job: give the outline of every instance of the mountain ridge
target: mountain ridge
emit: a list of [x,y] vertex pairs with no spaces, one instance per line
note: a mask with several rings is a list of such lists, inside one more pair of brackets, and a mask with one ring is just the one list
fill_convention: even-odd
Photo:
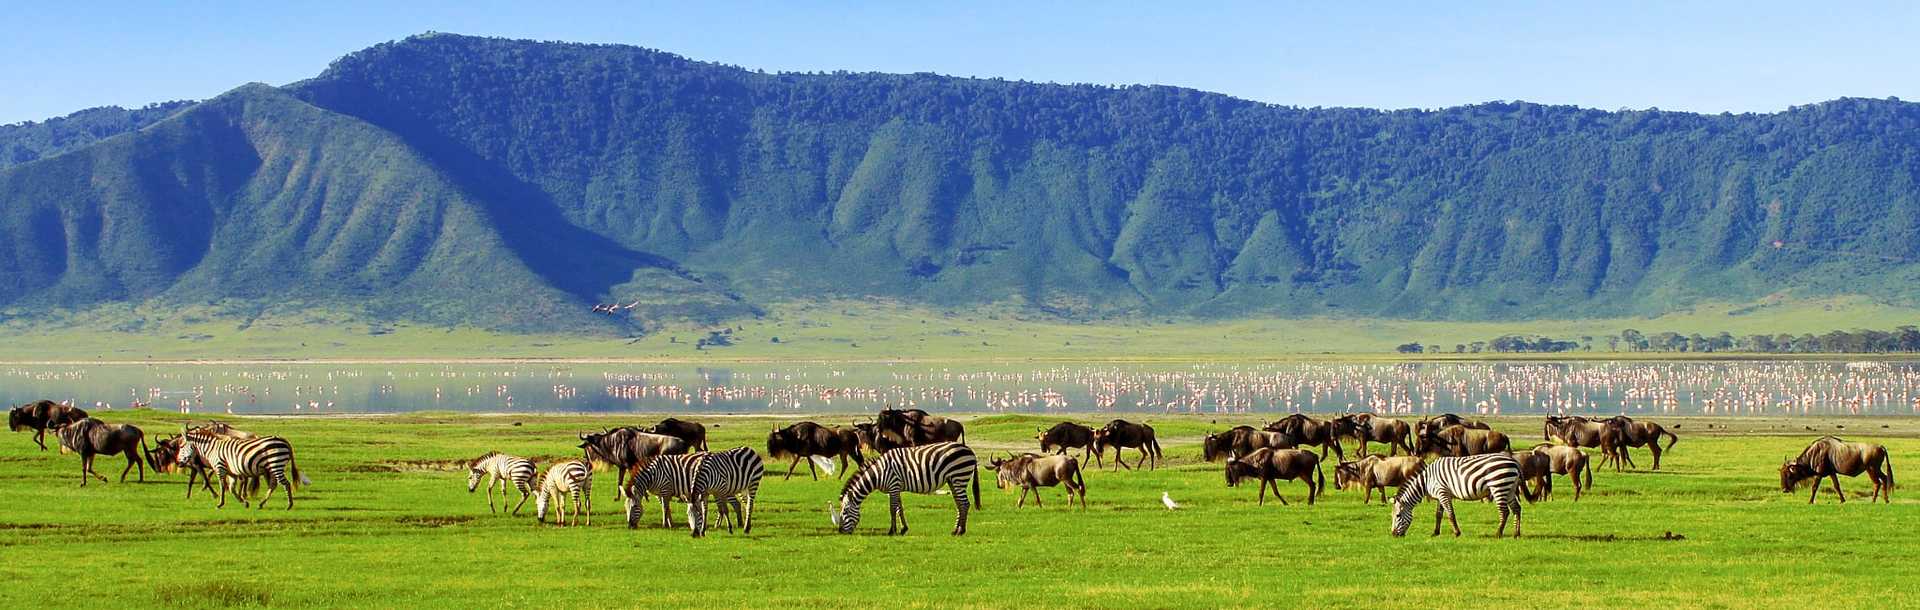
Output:
[[[1848,293],[1912,304],[1920,254],[1920,106],[1892,100],[1840,99],[1769,114],[1711,115],[1499,103],[1435,110],[1300,109],[1173,87],[1060,85],[926,75],[761,73],[641,48],[432,35],[385,43],[341,57],[316,77],[271,90],[331,116],[347,139],[380,141],[403,180],[397,187],[359,161],[328,157],[319,176],[335,190],[224,190],[188,180],[174,190],[127,189],[127,218],[212,189],[236,210],[302,203],[386,219],[394,202],[438,192],[471,204],[478,221],[459,244],[527,268],[503,281],[542,304],[529,315],[509,307],[457,314],[486,293],[474,287],[413,291],[395,276],[302,296],[344,301],[371,295],[373,317],[501,329],[636,333],[664,319],[716,322],[755,314],[766,303],[805,298],[892,298],[949,308],[1007,301],[1077,319],[1154,314],[1217,317],[1347,315],[1469,320],[1653,314],[1705,301],[1741,302],[1788,291],[1814,297]],[[0,273],[0,306],[29,310],[131,300],[268,299],[219,285],[235,265],[188,268],[162,251],[155,264],[70,268],[50,282],[51,263],[15,246],[16,281]],[[54,227],[31,202],[77,197],[80,169],[42,160],[0,168],[0,229],[19,243]],[[195,156],[187,138],[144,138],[153,155],[85,173],[92,178],[160,172],[263,181],[243,159]],[[335,255],[360,266],[422,256],[363,226]],[[219,218],[232,237],[303,241],[233,213]],[[644,303],[620,316],[585,316],[585,308],[596,302]],[[168,291],[129,291],[118,277],[131,273]],[[344,269],[312,267],[295,277],[337,279]],[[62,241],[81,244],[100,235],[65,227]],[[50,159],[115,147],[95,141]],[[295,144],[313,145],[329,134],[302,131]]]

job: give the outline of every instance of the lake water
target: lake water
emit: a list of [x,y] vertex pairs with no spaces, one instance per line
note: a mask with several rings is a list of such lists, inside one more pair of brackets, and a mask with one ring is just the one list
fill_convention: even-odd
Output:
[[672,412],[705,413],[868,412],[887,404],[915,406],[937,412],[1287,413],[1357,410],[1410,415],[1445,412],[1476,414],[1590,413],[1771,415],[1920,414],[1920,362],[1632,362],[1584,361],[1547,363],[1212,363],[1185,365],[1066,364],[857,364],[700,366],[694,365],[556,364],[421,365],[375,364],[0,366],[0,400],[15,404],[46,398],[92,409],[124,409],[139,403],[151,408],[210,414],[384,413],[429,410],[481,412]]

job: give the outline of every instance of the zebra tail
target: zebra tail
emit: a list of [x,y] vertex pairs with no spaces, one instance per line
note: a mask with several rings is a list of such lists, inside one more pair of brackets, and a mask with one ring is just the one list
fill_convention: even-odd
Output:
[[983,510],[983,506],[982,495],[980,489],[980,477],[977,465],[972,477],[972,488],[974,507],[978,510]]
[[304,476],[300,471],[295,461],[289,460],[289,467],[290,473],[292,476],[288,478],[290,487],[295,485],[304,486],[309,486],[312,484],[311,480]]

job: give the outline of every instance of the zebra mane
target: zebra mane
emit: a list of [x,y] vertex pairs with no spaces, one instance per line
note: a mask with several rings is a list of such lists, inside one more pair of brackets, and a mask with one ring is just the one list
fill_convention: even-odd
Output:
[[840,497],[845,498],[856,482],[862,480],[863,477],[869,476],[879,462],[883,458],[876,458],[863,464],[853,472],[848,474],[841,490]]
[[477,466],[488,459],[495,456],[502,455],[501,452],[495,451],[488,451],[473,460],[469,467]]

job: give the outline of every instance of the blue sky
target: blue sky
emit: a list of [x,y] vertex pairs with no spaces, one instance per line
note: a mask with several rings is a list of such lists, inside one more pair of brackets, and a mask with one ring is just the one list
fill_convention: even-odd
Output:
[[1720,2],[1357,2],[1346,8],[1323,2],[744,3],[718,2],[651,3],[313,2],[285,8],[257,2],[6,2],[0,15],[0,124],[40,119],[94,106],[205,98],[250,81],[283,84],[318,74],[336,56],[426,30],[522,38],[636,44],[706,60],[769,70],[921,71],[1059,82],[1170,84],[1299,106],[1434,107],[1513,99],[1613,109],[1625,107],[1716,112],[1767,111],[1844,96],[1920,98],[1920,3]]

